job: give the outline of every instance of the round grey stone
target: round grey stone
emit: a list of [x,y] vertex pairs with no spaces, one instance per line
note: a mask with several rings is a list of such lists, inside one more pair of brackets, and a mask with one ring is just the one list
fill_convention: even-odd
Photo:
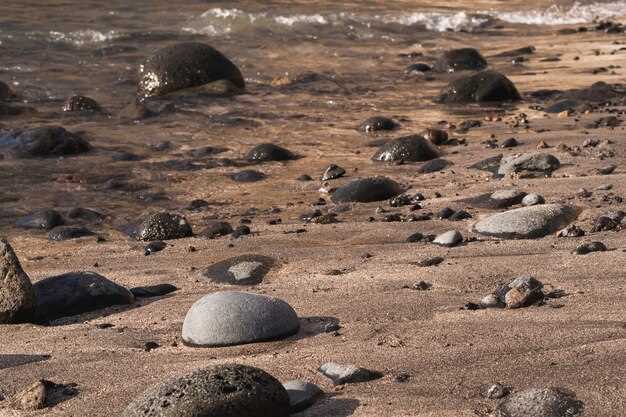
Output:
[[463,241],[463,237],[460,232],[455,230],[451,230],[438,235],[437,235],[433,241],[433,243],[443,246],[450,247],[455,246]]
[[273,258],[257,255],[243,255],[224,260],[216,263],[204,269],[201,273],[202,278],[209,281],[237,285],[252,285],[260,283],[275,262]]
[[367,369],[350,364],[340,364],[332,362],[322,364],[319,368],[318,371],[333,381],[334,385],[340,385],[350,383],[365,382],[383,377],[380,372]]
[[396,196],[405,191],[401,185],[391,179],[384,177],[369,177],[371,178],[358,179],[340,187],[331,195],[331,199],[334,203],[361,202],[365,203],[386,200]]
[[279,299],[257,294],[227,291],[213,293],[205,296],[195,302],[188,312],[184,320],[182,331],[182,337],[185,344],[198,347],[211,347],[237,345],[279,339],[295,334],[299,328],[299,321],[297,315],[290,305]]
[[205,416],[234,417],[288,417],[290,410],[289,395],[277,379],[260,369],[240,364],[227,364],[201,369],[182,377],[168,380],[147,390],[132,401],[122,413],[120,417],[196,417]]
[[7,324],[27,321],[31,318],[35,302],[35,297],[32,285],[29,277],[23,270],[17,257],[8,241],[4,239],[0,239],[0,324]]
[[289,396],[290,405],[292,414],[303,410],[314,404],[317,399],[324,393],[317,385],[307,382],[299,380],[293,380],[285,383],[283,385]]
[[582,402],[575,399],[574,395],[562,389],[556,388],[531,388],[510,395],[496,407],[495,417],[574,417],[581,414],[584,407]]
[[568,206],[556,204],[541,205],[519,208],[496,214],[479,221],[474,226],[474,230],[480,234],[508,239],[525,239],[542,237],[555,232],[564,227],[576,219],[578,212],[575,208]]
[[499,175],[504,175],[516,173],[522,174],[525,176],[538,176],[549,175],[554,171],[560,167],[560,162],[554,155],[543,153],[529,153],[516,156],[515,155],[502,158],[498,172]]
[[546,203],[544,197],[540,195],[535,193],[532,193],[527,195],[523,198],[521,202],[523,206],[532,206],[542,204]]

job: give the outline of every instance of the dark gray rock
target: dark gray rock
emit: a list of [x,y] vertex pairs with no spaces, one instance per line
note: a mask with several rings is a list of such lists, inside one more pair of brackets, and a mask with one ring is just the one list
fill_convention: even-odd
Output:
[[35,294],[29,277],[22,269],[20,262],[8,241],[4,239],[0,239],[0,324],[8,324],[29,321],[32,316],[35,303]]
[[414,162],[431,160],[439,156],[438,150],[427,140],[421,136],[417,135],[402,137],[388,142],[379,148],[372,158],[375,161],[383,161],[388,162],[397,161]]
[[65,112],[78,112],[93,113],[100,112],[103,110],[100,106],[95,100],[88,97],[83,96],[79,95],[75,95],[68,98],[64,103],[62,109]]
[[192,235],[192,229],[184,217],[178,215],[165,212],[150,215],[144,219],[140,225],[133,227],[129,230],[129,235],[133,238],[139,240],[146,241],[167,240],[188,237]]
[[182,338],[185,344],[197,347],[212,347],[236,345],[279,339],[295,334],[299,328],[299,320],[294,310],[285,302],[279,299],[257,294],[237,292],[217,292],[205,296],[194,303],[188,312],[183,323]]
[[45,323],[63,317],[76,315],[101,309],[116,305],[125,305],[132,304],[135,299],[132,293],[123,287],[94,272],[71,272],[65,274],[49,277],[35,283],[34,287],[36,303],[35,312],[35,321]]
[[551,175],[553,171],[557,170],[560,166],[560,162],[557,158],[550,154],[542,153],[528,153],[523,155],[504,157],[501,161],[498,170],[498,175],[519,174],[523,176],[540,176]]
[[557,388],[532,388],[511,394],[496,407],[495,417],[574,417],[582,414],[585,405],[580,401],[575,399],[575,395],[565,390]]
[[265,143],[254,146],[246,155],[245,159],[252,162],[284,161],[296,159],[294,154],[285,148],[269,143]]
[[166,295],[177,290],[178,288],[171,284],[158,284],[151,286],[144,286],[131,288],[129,291],[137,298],[149,298],[161,296]]
[[148,244],[148,245],[144,246],[144,256],[148,256],[154,253],[161,251],[167,247],[166,243],[162,241],[153,241]]
[[441,145],[448,141],[449,136],[447,132],[443,130],[430,128],[420,134],[426,139],[435,145]]
[[442,170],[452,165],[450,161],[441,158],[437,158],[426,162],[420,166],[417,170],[417,172],[422,173],[428,173],[437,172]]
[[330,164],[326,169],[322,175],[320,180],[325,181],[330,180],[342,177],[346,172],[343,168],[334,164]]
[[120,417],[271,417],[288,417],[290,412],[290,404],[287,392],[280,382],[267,373],[257,368],[236,364],[226,364],[201,369],[182,377],[168,380],[147,390],[131,402],[122,413]]
[[460,200],[464,203],[477,208],[496,209],[507,208],[521,203],[526,194],[525,192],[514,189],[508,189],[504,190],[500,190],[493,193],[488,193],[462,200]]
[[352,383],[365,382],[381,378],[382,374],[378,371],[374,371],[352,365],[346,365],[329,362],[321,365],[318,370],[322,374],[332,380],[335,385],[342,385],[348,383]]
[[402,193],[404,189],[401,185],[390,179],[385,177],[370,177],[353,181],[338,188],[331,196],[331,200],[336,203],[351,202],[372,202],[386,200]]
[[460,78],[452,82],[442,90],[436,101],[444,103],[494,102],[511,101],[516,101],[521,99],[520,95],[514,84],[504,75],[494,71],[485,71],[469,76]]
[[209,222],[204,230],[199,233],[198,235],[206,238],[213,239],[230,234],[234,231],[230,223],[218,220],[214,220]]
[[433,70],[440,72],[452,72],[466,70],[481,70],[487,68],[487,62],[477,50],[473,48],[460,48],[446,51],[442,54],[433,65]]
[[87,222],[98,223],[102,222],[106,216],[100,212],[86,208],[76,207],[71,209],[67,213],[67,217],[73,220],[78,220]]
[[503,156],[502,154],[494,156],[477,162],[469,166],[468,168],[473,169],[486,171],[495,174],[498,172]]
[[227,80],[235,87],[239,89],[245,89],[245,82],[241,73],[237,66],[217,50],[205,44],[193,42],[187,42],[173,45],[160,49],[145,60],[139,69],[140,79],[137,92],[138,98],[144,98],[163,95],[182,89],[199,86],[218,80]]
[[48,237],[49,241],[61,241],[75,239],[83,237],[96,235],[91,231],[85,227],[65,226],[59,226],[61,227],[56,227],[49,232]]
[[432,69],[430,66],[424,63],[414,63],[416,64],[411,64],[406,67],[405,69],[405,73],[410,75],[419,74],[431,71]]
[[255,182],[260,181],[266,178],[265,174],[261,172],[253,170],[244,170],[233,174],[229,176],[233,181],[240,182]]
[[0,133],[0,151],[2,151],[8,156],[20,159],[54,157],[75,155],[89,151],[91,147],[88,141],[76,134],[69,132],[63,128],[58,126],[47,126]]
[[224,260],[214,264],[206,268],[201,271],[201,278],[213,282],[237,285],[253,285],[261,282],[263,278],[275,263],[274,259],[266,256],[254,255],[243,255]]
[[576,247],[574,253],[580,255],[584,255],[593,252],[603,251],[607,251],[607,248],[604,243],[596,241],[584,243]]
[[367,119],[360,124],[359,129],[364,132],[369,133],[378,131],[393,130],[397,128],[398,124],[391,119],[386,117],[379,116],[375,116]]
[[12,98],[14,94],[13,93],[9,86],[5,83],[1,81],[0,82],[0,101],[3,101]]
[[324,393],[317,385],[307,382],[299,380],[292,380],[283,384],[283,386],[286,390],[289,397],[290,405],[290,412],[293,414],[301,411],[313,405],[318,398]]
[[16,226],[22,228],[34,229],[49,230],[64,223],[63,219],[60,213],[55,210],[49,209],[43,209],[34,212],[17,220],[16,222]]

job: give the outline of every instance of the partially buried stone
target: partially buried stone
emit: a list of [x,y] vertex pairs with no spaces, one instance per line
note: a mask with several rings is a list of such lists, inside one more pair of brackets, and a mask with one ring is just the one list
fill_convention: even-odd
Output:
[[143,220],[140,225],[130,230],[130,236],[138,240],[148,241],[167,240],[188,237],[192,235],[192,231],[191,227],[184,217],[178,215],[165,212],[150,215]]
[[521,99],[520,95],[514,84],[504,75],[494,71],[484,71],[476,74],[458,79],[452,82],[442,90],[436,101],[443,103],[493,102],[510,101],[516,101]]
[[301,411],[313,405],[318,398],[324,393],[317,385],[307,382],[299,380],[292,380],[283,384],[283,386],[286,390],[288,394],[290,403],[290,412],[293,414]]
[[132,401],[121,414],[121,417],[190,417],[194,416],[247,417],[288,417],[290,413],[290,400],[287,392],[278,380],[260,369],[244,365],[234,364],[225,364],[205,368],[184,376],[165,381],[147,390]]
[[171,284],[156,284],[158,285],[149,286],[135,287],[128,290],[137,298],[148,298],[162,296],[168,294],[177,290],[178,288]]
[[502,175],[518,173],[527,176],[538,176],[551,175],[553,171],[554,171],[560,167],[560,161],[552,155],[544,153],[534,153],[515,156],[506,157],[502,159],[498,170],[498,174]]
[[132,304],[135,299],[132,293],[123,287],[94,272],[72,272],[43,279],[34,284],[36,304],[35,309],[35,321],[45,323],[63,317],[76,315],[116,305],[125,305]]
[[96,235],[91,231],[85,227],[65,226],[60,226],[51,230],[48,235],[48,239],[51,241],[61,241],[75,239],[83,237]]
[[9,401],[11,408],[27,411],[33,411],[42,409],[46,407],[47,387],[43,380],[41,380],[32,384],[25,389],[15,394]]
[[558,388],[530,388],[510,395],[496,407],[494,417],[574,417],[582,414],[584,409],[584,405],[581,401],[577,400],[574,394],[568,391]]
[[55,210],[49,209],[41,209],[21,218],[16,221],[16,226],[22,228],[36,229],[49,230],[64,223],[63,219],[60,213]]
[[483,160],[477,162],[469,166],[468,168],[479,170],[487,171],[496,174],[500,166],[501,161],[503,156],[502,154],[496,156],[490,157]]
[[436,158],[426,162],[420,166],[417,170],[417,172],[422,173],[431,173],[440,171],[453,164],[451,162],[445,159],[440,158]]
[[439,157],[439,152],[431,143],[421,136],[417,135],[412,135],[399,138],[385,144],[373,155],[372,160],[389,162],[398,161],[413,162],[422,161],[426,161]]
[[416,74],[420,74],[422,73],[431,71],[432,69],[430,66],[424,63],[414,63],[416,64],[411,64],[406,67],[405,72],[407,74],[411,75]]
[[584,255],[593,252],[604,251],[608,250],[604,243],[596,241],[584,243],[576,247],[574,253],[578,255]]
[[7,324],[23,322],[30,320],[32,316],[35,303],[35,294],[29,277],[22,269],[20,262],[8,241],[4,239],[0,239],[0,324]]
[[299,328],[299,321],[297,315],[290,305],[279,299],[257,294],[227,291],[209,294],[195,302],[188,312],[184,320],[182,331],[182,338],[185,344],[196,347],[213,347],[237,345],[285,338],[296,333]]
[[398,128],[398,124],[391,119],[386,117],[379,116],[375,116],[367,119],[360,124],[359,129],[360,130],[367,133],[370,133],[378,131],[391,130]]
[[522,206],[532,206],[542,204],[546,203],[544,197],[538,194],[534,193],[530,193],[523,198],[521,202]]
[[509,138],[502,142],[502,143],[500,146],[503,148],[510,148],[515,147],[519,145],[519,142],[514,138]]
[[472,218],[471,214],[464,210],[459,210],[452,214],[448,219],[452,221],[460,221]]
[[6,150],[6,154],[15,158],[23,159],[32,158],[54,157],[74,155],[89,151],[91,147],[88,141],[76,134],[70,132],[59,126],[47,126],[27,129],[10,131],[7,133],[0,134],[0,151]]
[[505,303],[507,308],[514,309],[528,306],[543,299],[543,291],[542,293],[543,284],[539,281],[532,277],[523,276],[517,278],[510,283],[502,301]]
[[67,213],[67,217],[71,219],[98,223],[102,221],[106,216],[99,212],[91,209],[79,207],[71,208]]
[[611,212],[600,216],[595,219],[592,225],[591,232],[595,233],[596,232],[606,231],[619,229],[621,227],[621,223],[626,214],[622,211],[615,212]]
[[433,242],[438,245],[448,247],[452,247],[457,245],[463,241],[463,237],[460,232],[454,230],[450,230],[452,231],[445,232],[441,234],[437,235]]
[[265,143],[254,146],[246,155],[245,159],[252,162],[284,161],[295,159],[295,155],[287,149],[277,145],[269,143]]
[[557,232],[556,236],[560,238],[565,237],[580,237],[585,235],[585,232],[581,228],[576,225],[570,225],[562,229]]
[[324,181],[330,180],[342,177],[346,172],[343,168],[337,165],[333,164],[330,164],[325,170],[321,177],[321,180]]
[[68,98],[64,103],[62,109],[65,112],[93,112],[91,113],[99,112],[102,110],[99,104],[95,100],[85,96],[75,95]]
[[441,145],[448,141],[448,134],[446,131],[438,129],[429,128],[420,134],[426,139],[435,145]]
[[265,174],[261,172],[253,170],[244,170],[230,175],[230,177],[233,181],[240,182],[253,182],[260,181],[266,178]]
[[237,285],[252,285],[260,283],[275,263],[274,259],[266,256],[254,255],[243,255],[224,260],[214,264],[202,270],[201,275],[202,279],[214,282]]
[[386,200],[391,198],[404,192],[404,188],[396,182],[386,177],[369,177],[371,178],[359,179],[351,182],[336,189],[331,196],[331,200],[336,203],[353,202],[361,202],[365,203]]
[[378,371],[374,371],[364,368],[351,365],[346,365],[329,362],[321,365],[318,370],[321,373],[333,381],[332,382],[336,385],[342,385],[348,383],[353,383],[366,382],[381,378],[382,374]]
[[526,195],[526,193],[517,189],[505,189],[496,191],[490,194],[484,194],[466,199],[461,201],[463,202],[477,208],[497,209],[502,208],[506,208],[520,203]]
[[165,242],[161,241],[154,241],[147,244],[149,245],[144,246],[144,255],[147,256],[160,251],[164,249],[167,245]]
[[487,62],[477,50],[473,48],[460,48],[446,51],[442,54],[433,65],[433,70],[440,72],[452,72],[464,70],[481,70],[487,67]]
[[230,234],[234,231],[230,223],[222,221],[216,220],[211,220],[207,225],[205,229],[198,234],[198,235],[206,238],[213,239]]
[[140,80],[138,86],[137,95],[140,99],[167,94],[182,89],[199,86],[218,80],[227,80],[236,88],[241,90],[245,89],[245,82],[241,73],[237,66],[217,50],[206,44],[194,42],[186,42],[169,46],[158,50],[141,64],[139,68]]

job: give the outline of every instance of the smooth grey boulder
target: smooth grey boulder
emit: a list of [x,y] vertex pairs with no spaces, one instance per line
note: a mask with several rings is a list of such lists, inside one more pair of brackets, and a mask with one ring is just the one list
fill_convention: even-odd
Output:
[[441,91],[436,101],[442,103],[455,103],[488,102],[516,101],[522,99],[516,87],[507,77],[500,73],[493,71],[483,71],[476,74],[458,79],[452,82]]
[[396,196],[404,192],[404,188],[396,182],[386,177],[379,176],[355,180],[336,189],[331,196],[331,200],[335,203],[356,202],[361,202],[365,203],[386,200]]
[[352,383],[365,382],[380,378],[382,377],[382,373],[364,368],[355,366],[350,364],[340,364],[332,362],[322,364],[319,368],[318,371],[333,381],[334,385],[342,385],[348,383]]
[[214,347],[235,345],[280,339],[295,334],[299,329],[299,321],[297,315],[290,305],[279,299],[258,294],[226,291],[213,293],[205,296],[194,303],[188,312],[183,322],[182,335],[183,342],[187,345],[198,347]]
[[0,133],[0,151],[6,150],[7,155],[19,159],[38,158],[68,156],[83,153],[89,151],[91,147],[88,141],[76,134],[70,132],[59,126],[45,126],[33,128],[14,130],[4,134]]
[[137,240],[148,241],[167,240],[188,237],[193,234],[191,227],[185,218],[179,215],[165,212],[150,215],[143,220],[138,226],[132,227],[129,231],[129,235]]
[[284,383],[283,386],[287,392],[289,397],[291,413],[299,412],[313,405],[318,398],[323,394],[323,391],[315,384],[299,380],[294,380]]
[[455,230],[451,230],[438,235],[437,235],[433,241],[433,243],[443,246],[448,247],[452,247],[457,245],[463,241],[463,237],[460,232]]
[[413,162],[428,161],[438,157],[440,152],[428,140],[421,136],[417,135],[412,135],[399,138],[386,143],[379,148],[377,152],[373,155],[372,160],[377,161],[391,162],[398,161]]
[[522,206],[531,206],[545,203],[545,201],[544,197],[536,193],[530,193],[523,198],[521,202]]
[[238,89],[245,89],[245,82],[241,73],[237,66],[217,50],[206,44],[195,42],[185,42],[162,48],[146,59],[139,67],[140,80],[138,86],[137,95],[140,99],[167,94],[179,90],[203,85],[217,80],[227,80]]
[[518,173],[527,176],[538,176],[551,175],[553,171],[557,170],[560,166],[560,161],[552,155],[544,153],[528,153],[526,154],[516,156],[514,155],[502,158],[498,171],[498,175],[504,175]]
[[584,408],[584,404],[575,398],[574,394],[559,388],[532,388],[511,394],[502,401],[496,408],[493,417],[574,417],[582,414]]
[[170,379],[147,390],[134,399],[122,413],[120,417],[288,417],[290,412],[289,395],[279,381],[263,370],[245,365],[233,364],[227,364],[209,367],[178,378]]
[[7,324],[27,321],[31,319],[35,302],[35,296],[31,282],[29,277],[23,270],[17,257],[8,241],[4,239],[0,239],[0,324]]
[[275,262],[273,258],[257,255],[243,255],[224,260],[216,263],[202,270],[200,274],[202,279],[213,282],[230,284],[235,285],[252,285],[260,283]]
[[34,315],[36,322],[45,323],[63,317],[71,316],[101,309],[116,305],[128,305],[134,302],[135,298],[131,292],[123,287],[94,272],[71,272],[65,274],[49,277],[35,283],[34,288],[36,302]]
[[464,70],[481,70],[487,68],[487,62],[483,56],[475,48],[460,48],[446,51],[442,54],[433,65],[433,70],[439,72],[452,72]]
[[555,232],[563,228],[575,220],[578,214],[578,210],[573,207],[557,204],[546,204],[519,208],[500,213],[495,214],[481,220],[474,225],[474,231],[483,235],[491,236],[508,239],[526,239],[539,238]]

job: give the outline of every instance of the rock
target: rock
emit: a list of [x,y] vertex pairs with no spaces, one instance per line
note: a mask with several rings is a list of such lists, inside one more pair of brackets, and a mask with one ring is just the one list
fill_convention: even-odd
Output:
[[214,220],[209,222],[207,226],[203,231],[198,235],[206,238],[213,239],[230,234],[234,231],[230,223],[218,220]]
[[61,241],[75,239],[83,237],[96,235],[91,231],[85,227],[63,226],[59,226],[51,230],[48,235],[48,239],[51,241]]
[[576,247],[574,253],[578,255],[584,255],[593,252],[602,251],[606,251],[607,247],[601,242],[596,241],[584,243]]
[[65,112],[91,112],[93,113],[102,111],[100,105],[94,100],[88,97],[83,96],[79,95],[75,95],[68,98],[64,103],[62,109]]
[[436,145],[441,145],[448,141],[448,134],[445,130],[435,129],[430,128],[421,133],[421,137],[422,136],[433,144]]
[[617,167],[616,165],[612,164],[605,166],[598,169],[598,173],[601,175],[610,175]]
[[64,223],[63,219],[60,213],[55,210],[49,209],[41,209],[21,218],[16,221],[16,226],[22,228],[36,229],[49,230]]
[[147,390],[132,401],[121,414],[121,417],[190,417],[194,416],[245,417],[289,417],[290,405],[289,397],[285,389],[278,380],[260,369],[244,365],[234,364],[226,364],[205,368],[179,378],[170,379]]
[[424,235],[422,233],[418,232],[411,234],[406,240],[406,242],[410,243],[419,242],[423,240],[424,239]]
[[600,216],[594,220],[591,231],[593,233],[604,231],[615,230],[621,228],[621,222],[624,217],[624,212],[619,211]]
[[67,214],[67,217],[74,220],[81,220],[87,222],[99,223],[103,221],[106,216],[97,211],[86,208],[76,207],[70,209]]
[[535,193],[532,193],[527,195],[522,199],[521,204],[524,206],[532,206],[542,204],[546,203],[544,197],[540,195]]
[[457,245],[463,241],[463,237],[460,232],[454,230],[450,230],[452,231],[445,232],[441,234],[437,235],[433,241],[433,243],[443,246],[448,247],[452,247]]
[[171,284],[158,284],[151,286],[144,286],[131,288],[129,291],[137,298],[149,298],[161,296],[166,295],[177,290],[178,288]]
[[269,143],[265,143],[254,146],[246,155],[245,159],[252,162],[284,161],[295,159],[295,155],[283,147]]
[[499,146],[502,148],[509,148],[516,147],[520,144],[519,143],[515,138],[509,138],[502,142],[503,143]]
[[35,283],[34,288],[36,304],[34,313],[36,322],[46,323],[62,317],[71,316],[101,309],[116,305],[125,305],[132,304],[135,300],[133,294],[125,288],[94,272],[71,272],[65,274],[49,277]]
[[498,57],[516,57],[522,55],[527,55],[532,54],[536,51],[534,46],[525,46],[527,47],[523,47],[515,49],[502,52],[495,55],[493,56]]
[[421,136],[417,135],[412,135],[399,138],[391,141],[381,146],[371,159],[375,161],[384,161],[388,162],[395,161],[413,162],[420,161],[427,161],[438,157],[439,153],[431,143]]
[[179,215],[165,212],[150,215],[144,219],[140,225],[130,230],[129,235],[133,238],[138,240],[149,241],[166,240],[182,238],[192,236],[192,230],[185,218]]
[[261,172],[253,170],[244,170],[233,174],[229,176],[233,181],[240,182],[253,182],[260,181],[266,178],[265,174]]
[[4,239],[0,239],[0,324],[8,324],[28,321],[32,316],[35,303],[35,294],[29,277],[23,270],[17,257],[8,241]]
[[520,95],[515,86],[506,76],[494,71],[484,71],[473,75],[460,78],[452,82],[442,90],[436,101],[443,103],[493,102],[510,101],[516,101],[521,99]]
[[294,310],[285,302],[279,299],[257,294],[236,292],[217,292],[205,296],[194,303],[188,312],[184,320],[182,332],[182,337],[185,344],[197,347],[212,347],[237,345],[285,338],[296,333],[299,328],[299,320]]
[[497,173],[501,175],[514,174],[522,174],[525,176],[538,176],[551,175],[553,171],[554,171],[560,167],[560,161],[552,155],[544,153],[530,153],[517,156],[504,157],[501,161],[500,166]]
[[13,97],[13,93],[9,86],[5,83],[1,81],[0,82],[0,101],[4,101]]
[[321,365],[318,370],[318,371],[333,381],[334,385],[342,385],[348,383],[352,383],[365,382],[381,378],[382,374],[378,371],[374,371],[352,365],[346,365],[329,362]]
[[431,71],[432,69],[430,66],[424,63],[414,63],[416,64],[411,64],[406,67],[405,69],[405,73],[409,75],[415,75],[420,74]]
[[447,219],[452,216],[455,212],[454,210],[448,207],[444,207],[438,211],[437,216],[440,219]]
[[148,256],[154,253],[161,251],[166,248],[167,244],[165,242],[161,241],[154,241],[147,244],[149,245],[144,246],[144,256]]
[[306,182],[311,181],[313,180],[311,176],[306,174],[302,174],[304,175],[301,175],[297,178],[296,179],[297,181]]
[[528,239],[539,238],[555,232],[564,227],[576,219],[578,212],[575,208],[568,206],[556,204],[545,204],[536,206],[524,207],[515,209],[493,215],[481,220],[474,225],[474,230],[478,233],[485,235],[508,239]]
[[510,391],[509,388],[498,383],[496,383],[484,387],[481,391],[481,395],[486,398],[491,399],[499,399],[504,397],[509,394]]
[[520,204],[526,195],[526,193],[517,189],[507,189],[496,191],[490,194],[484,194],[474,197],[462,200],[462,202],[477,208],[496,209],[507,208],[514,205]]
[[254,285],[261,282],[263,278],[275,263],[274,259],[269,257],[257,255],[243,255],[224,260],[214,264],[202,270],[201,275],[202,279],[213,282],[237,285]]
[[383,130],[393,130],[397,128],[398,124],[391,119],[386,117],[379,116],[375,116],[367,119],[360,124],[359,129],[360,130],[367,133],[370,133]]
[[342,177],[346,172],[343,168],[334,164],[330,164],[326,169],[322,175],[321,180],[324,181],[330,180]]
[[495,294],[489,294],[481,299],[480,303],[479,303],[482,308],[501,308],[505,307],[506,304],[501,301]]
[[379,176],[355,180],[336,189],[331,196],[331,200],[335,203],[354,202],[361,202],[365,203],[386,200],[391,198],[404,192],[404,188],[399,184],[388,178]]
[[426,267],[435,266],[440,264],[445,260],[443,259],[445,258],[436,256],[436,257],[427,258],[421,261],[417,262],[417,265],[421,267]]
[[10,407],[18,410],[33,411],[42,409],[46,407],[47,388],[43,381],[41,380],[32,384],[24,390],[19,392],[9,399]]
[[283,385],[289,397],[290,407],[290,412],[293,414],[301,411],[313,405],[318,398],[324,393],[317,385],[307,382],[299,380],[293,380],[285,383]]
[[8,156],[20,159],[68,156],[84,153],[91,149],[90,143],[78,135],[70,132],[59,126],[48,126],[19,130],[15,130],[0,135],[0,151],[5,150]]
[[508,285],[508,290],[504,296],[503,300],[507,308],[514,309],[528,306],[542,300],[543,298],[543,291],[542,293],[543,284],[539,281],[532,277],[522,276],[517,278]]
[[569,225],[563,229],[559,230],[556,235],[556,236],[560,238],[563,237],[580,237],[585,235],[585,232],[579,227],[575,225]]
[[422,173],[428,173],[437,172],[442,170],[453,164],[449,161],[441,158],[437,158],[426,162],[420,166],[417,170],[417,172]]
[[138,86],[137,95],[140,99],[167,94],[179,90],[203,85],[217,80],[227,80],[235,87],[241,90],[245,89],[245,82],[239,69],[227,58],[215,49],[205,44],[193,42],[186,42],[173,45],[160,49],[151,56],[147,58],[139,68],[140,80]]
[[487,62],[477,50],[473,48],[461,48],[447,51],[442,54],[433,65],[433,70],[439,72],[452,72],[466,70],[481,70],[487,67]]
[[459,210],[452,214],[448,219],[451,221],[460,221],[472,218],[471,214],[464,210]]
[[575,399],[574,395],[564,390],[557,388],[531,388],[510,395],[496,407],[494,417],[574,417],[582,414],[584,406],[582,402]]
[[487,158],[483,160],[477,162],[469,166],[468,168],[473,169],[487,171],[496,174],[498,171],[503,155],[501,154],[496,156]]

